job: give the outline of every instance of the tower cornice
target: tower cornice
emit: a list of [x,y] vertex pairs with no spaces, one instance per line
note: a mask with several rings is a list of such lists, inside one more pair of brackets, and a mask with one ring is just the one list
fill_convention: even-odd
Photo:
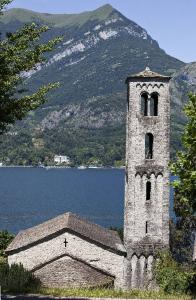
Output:
[[127,84],[130,81],[135,81],[135,80],[139,81],[143,81],[145,78],[145,80],[148,79],[152,80],[153,79],[164,81],[169,81],[172,77],[170,76],[162,75],[156,72],[150,70],[150,68],[146,67],[146,69],[136,74],[130,75],[127,77],[126,82]]

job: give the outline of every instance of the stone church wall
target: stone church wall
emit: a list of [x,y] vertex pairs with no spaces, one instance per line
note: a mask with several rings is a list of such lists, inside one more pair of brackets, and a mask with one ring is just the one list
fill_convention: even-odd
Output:
[[[82,238],[71,233],[66,232],[58,236],[34,246],[31,246],[27,249],[14,254],[9,255],[8,260],[9,264],[16,263],[22,263],[24,267],[30,270],[37,268],[53,259],[66,254],[70,255],[72,257],[82,261],[97,269],[107,273],[111,276],[115,277],[114,283],[115,287],[119,287],[122,288],[124,284],[124,265],[125,257],[116,253],[106,250],[101,247],[90,242]],[[64,242],[66,238],[67,243],[66,248]]]
[[54,288],[58,287],[62,288],[79,287],[89,287],[111,285],[113,284],[114,278],[103,273],[87,265],[68,256],[64,256],[55,261],[47,264],[42,267],[33,273],[39,278],[40,278],[43,286],[48,287]]

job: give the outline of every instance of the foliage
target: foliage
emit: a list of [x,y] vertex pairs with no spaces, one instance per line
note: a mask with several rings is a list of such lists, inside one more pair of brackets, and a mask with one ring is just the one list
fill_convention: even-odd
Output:
[[177,153],[177,157],[176,161],[171,166],[171,172],[178,177],[173,183],[174,191],[174,210],[176,214],[177,218],[176,224],[172,224],[173,235],[173,239],[171,241],[171,250],[173,255],[178,262],[191,265],[192,256],[193,250],[193,234],[196,229],[196,94],[189,94],[189,102],[185,106],[184,111],[188,121],[186,126],[184,132],[182,140],[184,148],[183,151]]
[[[35,109],[42,104],[46,102],[46,95],[52,88],[57,87],[57,84],[50,84],[42,86],[35,92],[28,94],[24,85],[25,73],[34,69],[35,70],[44,60],[43,54],[49,51],[53,50],[54,46],[59,42],[59,38],[54,39],[44,44],[39,43],[40,36],[50,29],[46,26],[39,27],[34,22],[30,25],[26,25],[21,29],[13,33],[7,33],[7,37],[0,41],[0,133],[4,132],[9,124],[13,124],[17,120],[21,120],[30,111]],[[0,12],[2,13],[3,7],[11,1],[0,0]]]
[[125,134],[125,128],[117,128],[109,127],[98,130],[94,130],[79,128],[70,128],[63,128],[57,132],[53,130],[48,130],[36,135],[36,139],[42,139],[44,142],[44,147],[39,149],[35,147],[31,137],[31,132],[27,129],[23,130],[22,134],[11,135],[7,135],[0,138],[1,145],[0,150],[0,161],[7,165],[38,165],[39,161],[46,165],[50,165],[54,164],[54,154],[63,154],[69,156],[74,166],[83,164],[86,165],[97,164],[95,165],[111,166],[122,157],[125,155],[125,142],[124,138]]
[[124,166],[125,166],[125,159],[120,159],[122,160],[115,160],[114,162],[114,166],[118,168]]
[[114,298],[121,299],[119,298],[128,299],[177,299],[175,300],[184,299],[190,299],[192,298],[188,296],[183,294],[178,296],[166,294],[165,293],[161,291],[147,290],[131,290],[125,291],[119,290],[115,290],[111,288],[104,289],[102,288],[63,288],[41,288],[38,292],[39,292],[39,294],[56,296],[57,297],[71,297],[73,298],[78,297],[91,298]]
[[13,239],[15,237],[6,230],[4,231],[0,231],[0,256],[5,256],[4,251],[11,242]]
[[173,186],[175,190],[175,196],[174,209],[177,216],[184,218],[189,217],[194,215],[196,211],[196,94],[189,94],[189,101],[185,107],[184,111],[188,119],[188,123],[185,127],[184,135],[182,140],[184,148],[184,151],[178,152],[176,162],[172,164],[171,169],[174,175],[178,176],[178,179],[173,182]]
[[32,289],[37,290],[40,286],[40,282],[32,273],[27,270],[26,271],[20,263],[20,265],[14,264],[10,266],[5,261],[4,263],[0,263],[0,285],[2,289],[2,292],[21,293],[31,291]]
[[123,228],[119,228],[111,226],[109,229],[112,230],[117,231],[121,240],[123,241]]
[[10,3],[12,0],[0,0],[0,14],[2,14],[2,10],[4,9],[6,5]]
[[173,257],[176,261],[184,266],[188,269],[195,269],[196,271],[196,265],[192,263],[193,254],[194,234],[193,232],[195,225],[190,218],[185,218],[187,219],[179,219],[174,222],[170,220],[170,249]]
[[3,293],[4,292],[11,292],[16,293],[25,292],[33,290],[37,290],[40,286],[40,281],[30,272],[24,269],[22,265],[12,264],[14,265],[9,266],[7,262],[6,256],[4,251],[13,239],[15,237],[7,231],[5,229],[4,231],[0,231],[0,285]]
[[196,272],[189,272],[182,269],[178,264],[172,257],[170,252],[168,251],[163,251],[158,254],[158,258],[154,268],[154,271],[155,277],[160,287],[165,293],[172,294],[183,294],[193,292],[191,289],[196,285]]

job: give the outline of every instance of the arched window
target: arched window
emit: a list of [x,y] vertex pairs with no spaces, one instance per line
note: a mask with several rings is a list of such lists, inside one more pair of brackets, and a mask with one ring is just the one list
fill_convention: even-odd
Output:
[[150,103],[150,116],[158,116],[158,94],[155,92],[151,94]]
[[151,183],[152,182],[148,181],[146,183],[146,201],[149,201],[151,198]]
[[152,159],[153,157],[153,134],[149,133],[148,132],[145,136],[145,159]]
[[144,91],[141,95],[141,114],[144,116],[158,116],[158,93],[154,92],[152,93],[150,97],[147,96],[149,95],[145,92]]
[[142,92],[141,99],[141,111],[142,115],[147,116],[148,114],[148,94],[144,92],[143,94]]

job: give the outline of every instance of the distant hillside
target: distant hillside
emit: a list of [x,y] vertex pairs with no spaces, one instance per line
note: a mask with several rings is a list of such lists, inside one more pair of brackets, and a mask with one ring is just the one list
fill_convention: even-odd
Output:
[[[163,74],[172,74],[176,72],[183,72],[187,68],[187,73],[191,67],[176,59],[166,54],[145,30],[134,22],[128,19],[110,5],[106,5],[94,11],[79,14],[63,15],[43,14],[21,9],[12,9],[6,12],[4,16],[0,17],[0,30],[4,35],[6,31],[14,31],[27,23],[35,22],[39,24],[48,24],[51,29],[42,38],[43,42],[58,36],[62,36],[63,40],[56,50],[48,55],[48,61],[35,72],[26,73],[25,85],[32,91],[40,85],[55,81],[59,81],[61,85],[59,89],[50,94],[48,103],[29,115],[27,119],[20,123],[12,129],[12,135],[7,135],[3,139],[0,152],[0,160],[6,161],[8,157],[8,163],[36,163],[40,161],[49,161],[55,153],[67,154],[77,164],[99,161],[110,166],[124,157],[125,131],[126,89],[124,82],[127,75],[143,70],[147,65],[153,70]],[[173,114],[172,129],[172,151],[179,147],[179,137],[185,120],[182,114],[182,105],[185,99],[184,92],[190,88],[189,81],[183,82],[183,87],[178,85],[180,75],[176,75],[176,80],[172,85],[172,93],[176,95],[172,103]]]
[[[93,11],[89,11],[78,14],[58,14],[40,13],[25,9],[15,8],[8,10],[5,15],[0,20],[5,24],[9,24],[13,22],[30,23],[28,22],[44,23],[52,27],[60,27],[81,26],[90,21],[96,20],[101,22],[108,19],[108,18],[112,13],[114,17],[115,16],[114,10],[112,6],[107,4]],[[116,16],[119,16],[117,11]]]
[[171,98],[172,102],[171,107],[171,118],[172,140],[172,149],[173,153],[174,153],[181,148],[181,143],[182,133],[186,120],[185,116],[183,112],[183,108],[186,103],[188,99],[188,93],[196,93],[196,62],[192,62],[194,63],[186,64],[185,66],[175,73],[173,78],[171,81],[170,86]]

